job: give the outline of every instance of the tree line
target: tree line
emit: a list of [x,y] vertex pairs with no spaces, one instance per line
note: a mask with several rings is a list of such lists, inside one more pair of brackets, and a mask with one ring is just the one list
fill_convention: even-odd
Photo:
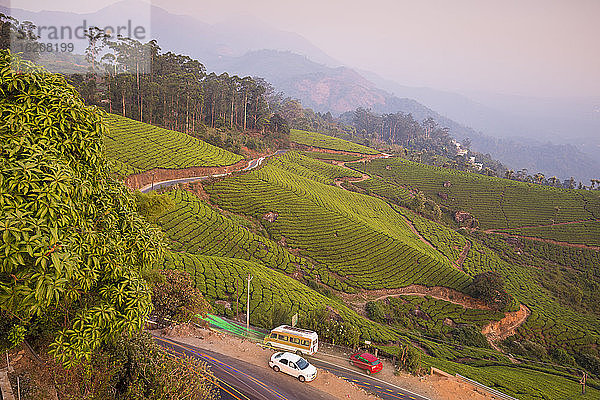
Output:
[[261,79],[226,74],[208,73],[204,65],[191,57],[171,52],[163,52],[155,39],[144,44],[132,39],[120,37],[111,41],[98,28],[90,28],[87,34],[89,41],[86,58],[90,66],[90,73],[71,75],[70,80],[83,96],[87,103],[97,105],[112,113],[116,113],[144,122],[187,133],[204,132],[208,128],[223,128],[267,132],[285,132],[285,121],[270,111],[266,95],[272,88]]

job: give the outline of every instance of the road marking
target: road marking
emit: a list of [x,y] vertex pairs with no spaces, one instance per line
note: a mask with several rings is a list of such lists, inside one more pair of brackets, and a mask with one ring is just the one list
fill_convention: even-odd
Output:
[[[216,380],[226,385],[233,390],[237,392],[242,396],[244,397],[243,399],[237,396],[216,382],[214,382],[214,385],[229,394],[233,397],[238,400],[252,400],[234,387],[221,379],[217,377],[213,376]],[[165,348],[165,349],[167,353],[170,357],[177,357],[174,355],[170,353],[172,352],[180,356],[186,356],[186,354],[182,352],[180,352],[172,348]]]
[[258,379],[251,376],[217,359],[206,354],[197,352],[193,349],[186,345],[183,345],[165,338],[155,336],[156,339],[161,340],[172,345],[180,347],[198,356],[212,361],[224,367],[232,370],[240,374],[245,376],[252,381],[256,383],[260,386],[274,394],[278,397],[284,400],[290,400],[284,396],[280,393],[263,382]]

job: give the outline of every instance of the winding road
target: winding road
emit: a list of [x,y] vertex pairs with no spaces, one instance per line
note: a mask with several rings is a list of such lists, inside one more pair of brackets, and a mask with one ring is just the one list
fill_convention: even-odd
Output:
[[[231,174],[232,172],[217,174],[201,176],[196,176],[162,181],[147,185],[141,188],[140,190],[142,193],[146,193],[163,188],[173,186],[182,183],[188,183],[203,180],[214,177],[223,177]],[[275,153],[262,157],[255,159],[249,161],[247,166],[239,170],[244,172],[249,171],[258,167],[263,164],[261,163],[268,158],[283,154],[287,152],[287,150],[277,150]]]

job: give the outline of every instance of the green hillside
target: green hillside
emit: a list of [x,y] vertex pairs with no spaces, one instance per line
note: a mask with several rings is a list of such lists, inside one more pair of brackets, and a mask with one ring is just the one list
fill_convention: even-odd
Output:
[[465,211],[473,214],[478,220],[482,229],[510,229],[533,225],[545,225],[564,222],[588,220],[600,218],[600,194],[592,191],[568,190],[515,181],[420,164],[398,158],[372,160],[367,163],[350,163],[350,167],[373,176],[380,177],[394,185],[424,192],[426,196],[454,211]]
[[[252,274],[253,278],[250,285],[250,316],[252,323],[271,328],[268,319],[274,307],[281,308],[291,315],[298,312],[301,325],[310,312],[328,307],[350,325],[358,329],[363,339],[387,342],[394,340],[399,336],[391,328],[378,324],[359,315],[338,301],[328,298],[294,279],[276,271],[270,269],[261,264],[233,258],[207,256],[185,253],[169,253],[165,259],[164,266],[168,268],[177,268],[186,270],[192,275],[198,288],[210,299],[228,302],[234,306],[228,312],[224,307],[222,311],[232,317],[236,299],[239,294],[240,304],[240,312],[245,312],[246,282],[248,274]],[[239,293],[236,295],[236,286],[239,285]]]
[[301,154],[311,158],[322,160],[342,161],[346,162],[357,161],[362,157],[359,155],[354,155],[334,153],[330,153],[315,151],[300,151]]
[[290,134],[290,141],[303,145],[332,150],[344,151],[362,154],[379,154],[379,151],[370,148],[365,146],[342,139],[314,132],[302,131],[304,130],[291,129]]
[[453,267],[447,258],[424,243],[410,230],[402,216],[381,199],[350,192],[289,171],[297,168],[294,152],[269,162],[261,169],[248,174],[217,182],[206,187],[213,201],[223,208],[259,219],[270,211],[279,214],[273,223],[265,222],[265,227],[273,239],[285,241],[289,248],[297,248],[302,255],[323,266],[339,279],[342,285],[334,285],[337,289],[354,288],[370,289],[402,287],[413,283],[431,286],[445,286],[461,290],[471,281],[467,275]]
[[[531,252],[539,256],[527,259],[523,254],[524,248],[519,252],[512,250],[500,239],[492,237],[481,240],[479,236],[464,235],[437,223],[416,215],[409,211],[402,212],[411,221],[420,234],[436,247],[436,249],[453,260],[469,241],[470,247],[462,267],[467,272],[471,274],[492,270],[498,272],[503,276],[510,293],[531,310],[531,315],[517,332],[517,335],[524,339],[532,339],[549,347],[558,346],[576,349],[589,344],[600,345],[600,316],[596,311],[594,314],[577,312],[559,298],[556,293],[544,286],[544,270],[532,267],[532,264],[546,267],[546,263],[539,259],[541,253],[540,249],[532,249]],[[581,266],[581,273],[575,276],[580,280],[571,283],[571,290],[582,287],[587,275],[599,281],[600,271],[593,267],[595,258],[588,258],[589,264]]]
[[[359,315],[323,286],[351,293],[365,289],[398,288],[414,283],[429,286],[443,286],[465,291],[471,276],[484,271],[496,271],[504,278],[507,289],[517,300],[509,309],[514,312],[523,303],[532,313],[512,338],[499,344],[509,352],[520,357],[556,362],[548,352],[561,348],[578,355],[600,345],[600,321],[594,306],[600,299],[594,285],[600,275],[598,252],[530,241],[510,242],[500,235],[454,230],[376,197],[344,190],[333,185],[336,179],[358,176],[353,171],[321,162],[297,152],[289,152],[266,162],[259,170],[206,184],[203,188],[222,212],[189,192],[174,190],[168,193],[176,206],[159,218],[158,222],[176,252],[166,258],[165,266],[187,269],[193,275],[197,285],[216,305],[218,312],[231,316],[236,298],[235,282],[240,282],[241,298],[246,275],[254,274],[251,292],[251,318],[256,324],[268,326],[277,304],[292,312],[299,312],[301,321],[313,310],[326,306],[343,321],[358,328],[362,337],[382,343],[382,351],[392,354],[399,348],[386,344],[391,340],[409,340],[420,349],[423,363],[467,376],[523,399],[559,399],[574,392],[577,387],[572,371],[567,373],[561,368],[542,368],[532,360],[515,365],[504,355],[492,349],[462,345],[459,326],[470,325],[479,329],[489,322],[502,318],[505,313],[465,308],[449,302],[425,297],[403,296],[379,301],[384,311],[379,317],[369,314],[371,321]],[[355,184],[368,193],[393,194],[405,200],[413,195],[392,176],[374,178]],[[561,382],[562,388],[550,390],[534,388],[532,381]],[[577,292],[576,288],[582,288],[581,298],[573,299],[567,294]],[[480,180],[481,190],[498,181]],[[559,191],[573,194],[578,199],[588,194],[582,192]],[[411,231],[409,224],[416,230],[427,243]],[[572,210],[578,210],[576,201],[572,201]]]
[[545,226],[539,227],[524,227],[519,229],[505,230],[506,233],[522,236],[526,236],[554,240],[560,242],[566,242],[574,244],[578,244],[594,246],[600,246],[600,221],[589,221],[570,224]]
[[241,156],[211,145],[184,133],[168,130],[113,114],[108,114],[106,121],[108,130],[104,138],[105,151],[108,157],[115,162],[117,172],[123,175],[140,172],[156,168],[184,168],[196,166],[203,166],[208,167],[232,165],[241,160]]

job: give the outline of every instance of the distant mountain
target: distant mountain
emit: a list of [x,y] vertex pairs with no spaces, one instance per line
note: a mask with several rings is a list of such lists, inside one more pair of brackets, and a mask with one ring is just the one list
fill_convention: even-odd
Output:
[[[144,2],[135,0],[116,3],[90,14],[77,14],[64,12],[12,10],[12,15],[21,20],[30,20],[39,25],[79,25],[84,19],[89,23],[101,26],[121,19],[125,16],[145,14],[150,18],[151,34],[163,49],[189,55],[200,60],[212,71],[263,77],[287,95],[300,100],[306,106],[318,111],[331,111],[338,114],[361,107],[370,108],[377,112],[398,112],[411,113],[418,121],[432,116],[441,126],[446,126],[457,139],[471,138],[473,150],[488,154],[514,169],[527,168],[532,172],[541,172],[566,178],[573,176],[582,180],[600,177],[600,135],[593,135],[596,118],[600,127],[600,100],[597,109],[582,106],[583,114],[577,114],[577,106],[560,116],[560,103],[535,111],[536,99],[515,99],[499,96],[495,98],[482,96],[478,102],[467,96],[425,88],[409,87],[387,80],[367,71],[358,72],[337,62],[300,35],[271,28],[260,21],[234,19],[218,24],[208,24],[189,16],[173,14]],[[548,137],[549,132],[560,132],[571,127],[579,132],[555,145],[541,141],[524,141],[525,137]],[[516,102],[521,106],[511,109],[511,101]]]
[[[152,38],[159,38],[159,44],[162,48],[181,54],[187,54],[203,61],[207,66],[217,62],[222,57],[240,56],[249,51],[263,49],[289,50],[330,66],[340,65],[340,63],[329,56],[301,35],[272,28],[263,22],[246,17],[242,19],[233,17],[227,21],[214,24],[205,23],[191,16],[174,14],[141,0],[123,0],[92,13],[80,14],[65,12],[47,11],[33,12],[16,8],[9,9],[0,5],[0,12],[8,13],[22,21],[27,20],[43,26],[80,26],[85,19],[87,26],[114,26],[120,24],[126,24],[128,19],[143,26],[149,30]],[[82,52],[82,48],[78,46],[77,51]]]

